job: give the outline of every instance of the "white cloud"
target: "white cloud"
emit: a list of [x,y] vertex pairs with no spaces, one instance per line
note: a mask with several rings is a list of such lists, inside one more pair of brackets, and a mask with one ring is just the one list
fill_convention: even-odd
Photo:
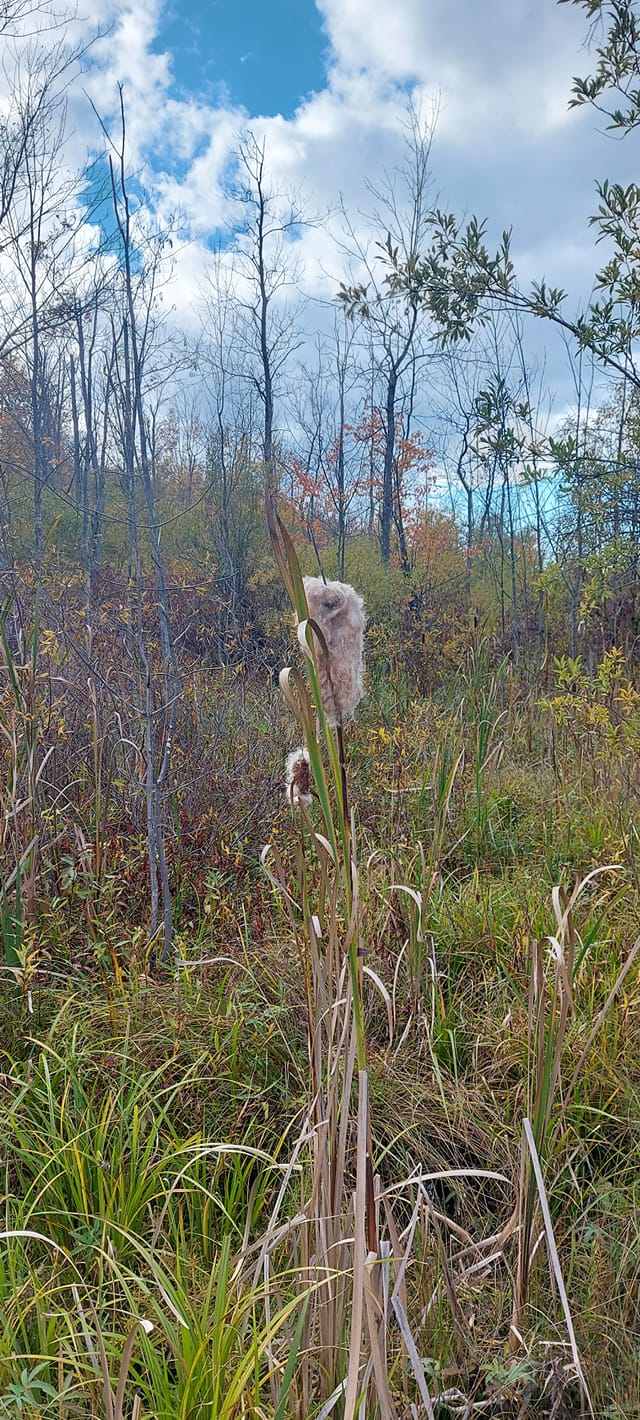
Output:
[[543,8],[537,0],[491,0],[481,5],[474,0],[378,0],[317,0],[331,45],[334,82],[341,74],[374,76],[378,84],[421,85],[429,94],[442,93],[440,136],[453,144],[470,142],[484,148],[498,136],[507,145],[516,132],[534,138],[565,124],[568,117],[566,99],[582,32],[581,17],[570,9]]
[[171,58],[166,52],[157,53],[151,48],[157,36],[162,10],[161,0],[131,0],[125,5],[112,0],[113,10],[110,16],[108,7],[105,17],[105,33],[95,42],[90,54],[90,67],[85,83],[86,90],[101,116],[108,120],[118,120],[118,85],[123,84],[126,104],[127,140],[133,154],[140,153],[162,137],[164,122],[164,107],[169,94],[171,79]]
[[[171,100],[167,107],[166,134],[179,132],[183,141],[172,150],[177,159],[192,158],[176,172],[161,171],[154,179],[159,214],[165,221],[173,211],[180,211],[193,234],[203,238],[224,227],[231,217],[231,206],[225,184],[225,175],[240,132],[246,123],[246,115],[240,110],[208,110],[201,108],[189,117],[193,142],[190,155],[185,149],[187,125],[183,106]],[[178,122],[174,123],[170,117],[175,108]]]
[[207,261],[207,243],[229,218],[232,211],[225,180],[238,133],[247,125],[267,140],[268,166],[276,187],[290,186],[302,192],[310,211],[325,213],[322,223],[304,228],[296,244],[307,292],[325,301],[333,298],[344,260],[330,238],[341,226],[334,212],[340,193],[362,233],[367,225],[361,215],[374,205],[365,181],[393,169],[403,150],[402,118],[409,90],[428,103],[441,94],[440,112],[433,149],[434,194],[446,205],[488,216],[494,236],[512,223],[519,265],[526,279],[544,274],[555,284],[570,286],[574,300],[587,295],[596,258],[586,223],[593,205],[592,178],[595,172],[628,168],[633,156],[596,133],[591,113],[570,114],[567,104],[572,75],[590,64],[580,48],[584,35],[583,15],[573,6],[530,0],[343,0],[317,0],[330,48],[325,86],[302,101],[293,116],[250,114],[228,102],[209,102],[201,95],[179,96],[174,83],[171,54],[162,45],[163,0],[84,0],[81,19],[72,24],[70,34],[85,39],[102,26],[103,31],[87,57],[85,75],[69,92],[72,135],[67,155],[70,168],[81,166],[87,149],[99,147],[100,131],[83,91],[117,133],[119,82],[124,85],[129,163],[141,178],[163,223],[176,208],[182,213],[187,236],[176,244],[174,277],[165,301],[174,303],[182,322],[189,319]]
[[427,4],[420,0],[379,0],[374,5],[368,0],[317,0],[331,45],[336,67],[355,73],[361,71],[373,72],[385,79],[399,83],[426,78],[425,68],[428,61],[430,24]]

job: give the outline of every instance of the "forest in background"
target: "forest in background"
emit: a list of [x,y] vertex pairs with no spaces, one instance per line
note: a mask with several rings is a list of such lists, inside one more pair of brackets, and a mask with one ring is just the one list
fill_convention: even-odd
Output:
[[[296,234],[324,218],[271,182],[268,146],[249,128],[229,158],[229,225],[212,254],[197,310],[182,324],[171,304],[172,230],[154,227],[128,156],[126,95],[102,151],[73,179],[65,164],[67,86],[87,58],[59,24],[55,42],[25,41],[2,131],[0,174],[0,811],[3,1226],[0,1255],[0,1416],[151,1420],[329,1416],[637,1416],[640,1403],[638,1125],[638,857],[640,432],[638,188],[599,182],[593,224],[603,254],[591,302],[574,318],[562,291],[518,282],[508,233],[493,250],[483,222],[434,209],[429,178],[434,117],[408,105],[403,164],[370,184],[370,215],[341,210],[343,279],[330,302],[312,302],[296,259]],[[342,741],[325,719],[315,663],[294,635],[304,615],[299,572],[352,582],[366,602],[367,696]],[[637,141],[640,20],[633,0],[579,0],[595,52],[592,77],[575,81],[571,102],[605,108],[614,134]],[[540,324],[563,343],[576,394],[570,410],[557,414],[529,340]],[[316,797],[308,814],[286,800],[284,759],[303,737],[311,755]],[[15,45],[34,12],[4,0],[2,39]]]

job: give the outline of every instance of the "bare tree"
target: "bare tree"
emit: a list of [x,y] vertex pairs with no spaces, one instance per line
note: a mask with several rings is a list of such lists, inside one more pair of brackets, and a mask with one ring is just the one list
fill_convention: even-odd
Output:
[[348,421],[354,422],[362,394],[362,371],[355,356],[356,332],[341,312],[336,314],[332,336],[326,341],[318,337],[314,365],[302,366],[298,394],[292,405],[297,483],[293,496],[302,498],[309,535],[313,534],[313,522],[317,518],[324,523],[326,532],[336,541],[337,576],[344,581],[346,545],[350,524],[368,482],[363,476],[361,452]]
[[[120,133],[117,143],[108,136],[113,211],[118,239],[120,307],[112,317],[114,405],[119,423],[122,459],[129,511],[129,547],[135,594],[131,635],[133,651],[142,672],[144,684],[144,754],[146,769],[146,808],[151,900],[151,936],[157,932],[161,897],[163,918],[162,960],[169,960],[173,938],[172,901],[165,848],[163,806],[170,771],[180,688],[180,680],[171,627],[169,598],[164,571],[145,402],[150,354],[153,345],[156,293],[167,240],[163,234],[148,234],[134,222],[129,193],[126,159],[126,121],[123,90],[120,86]],[[140,484],[146,521],[144,527],[151,558],[162,671],[160,687],[153,668],[153,649],[145,623],[143,567],[138,489]]]
[[90,600],[91,574],[101,561],[106,499],[106,472],[108,456],[111,407],[114,392],[113,379],[116,351],[109,339],[108,309],[107,300],[109,289],[97,265],[88,290],[82,294],[75,292],[70,301],[71,347],[69,355],[70,392],[73,439],[76,500],[80,511],[82,530],[82,563],[87,579],[87,599]]
[[0,172],[0,211],[4,235],[5,279],[1,294],[4,329],[0,338],[0,351],[22,361],[29,378],[32,458],[35,560],[39,566],[44,545],[43,492],[52,481],[53,455],[51,432],[47,427],[51,387],[60,366],[56,338],[68,323],[68,292],[95,255],[76,239],[83,222],[80,179],[70,170],[66,160],[67,118],[65,90],[82,57],[83,48],[70,49],[62,38],[46,53],[36,40],[21,49],[14,63],[13,130],[6,143],[4,178]]
[[[382,397],[376,401],[383,413],[385,435],[379,522],[380,546],[384,564],[391,558],[392,531],[395,523],[402,562],[408,568],[402,506],[399,491],[396,443],[400,430],[406,438],[411,431],[418,361],[424,353],[419,342],[423,324],[418,290],[414,294],[408,281],[400,298],[393,294],[385,281],[383,269],[368,243],[364,243],[343,206],[348,245],[352,259],[351,282],[341,287],[339,296],[347,313],[363,316],[371,335]],[[368,185],[376,206],[369,219],[377,231],[386,231],[385,256],[410,271],[418,262],[428,230],[430,217],[427,201],[430,185],[429,165],[434,121],[410,104],[407,114],[404,161],[391,173],[385,173],[379,186]]]
[[274,483],[274,425],[276,393],[289,360],[301,344],[296,311],[285,295],[298,281],[299,272],[288,241],[305,221],[300,200],[293,194],[273,186],[268,173],[266,143],[249,131],[243,138],[238,148],[238,179],[231,193],[243,212],[242,225],[235,238],[233,256],[238,278],[238,300],[245,317],[244,347],[247,358],[247,372],[261,402],[263,413],[262,455],[267,483]]
[[[83,51],[69,49],[62,38],[47,50],[34,38],[29,42],[15,43],[11,64],[5,64],[11,87],[11,104],[9,112],[0,118],[0,229],[20,196],[30,151],[33,147],[36,133],[50,129],[53,116],[60,106],[65,79],[75,67]],[[7,2],[0,11],[0,33],[6,42],[8,36],[15,35],[16,22],[33,12],[30,5],[17,3],[12,6]],[[19,226],[14,219],[13,239]],[[28,216],[24,213],[23,221],[28,225]]]
[[206,424],[206,506],[219,586],[227,611],[226,625],[220,628],[218,652],[220,660],[226,660],[229,642],[235,642],[248,610],[248,584],[255,565],[262,528],[260,505],[260,480],[255,467],[264,453],[264,435],[260,436],[260,412],[256,395],[256,381],[246,376],[246,361],[251,366],[251,351],[247,352],[245,314],[239,303],[236,288],[237,274],[218,250],[210,266],[203,294],[202,320],[203,334],[198,344],[197,363],[201,380],[203,414]]

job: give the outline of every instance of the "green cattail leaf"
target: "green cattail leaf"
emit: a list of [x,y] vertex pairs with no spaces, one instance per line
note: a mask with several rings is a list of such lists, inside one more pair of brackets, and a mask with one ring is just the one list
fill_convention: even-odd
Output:
[[293,606],[299,619],[303,620],[308,617],[308,610],[303,578],[294,544],[290,535],[277,510],[275,515],[290,578],[291,586],[290,594]]
[[17,679],[12,655],[6,635],[6,622],[11,606],[12,598],[8,598],[0,613],[0,637],[4,654],[5,663],[16,705],[21,709],[23,704],[22,692]]
[[0,920],[4,950],[5,962],[8,967],[13,969],[20,968],[22,964],[20,955],[21,937],[21,916],[20,881],[18,876],[16,880],[16,892],[15,911],[12,912],[8,901],[6,889],[3,884],[0,912]]
[[309,1301],[309,1294],[304,1299],[290,1351],[282,1382],[279,1401],[274,1420],[286,1420],[287,1408],[287,1400],[291,1384],[301,1342],[303,1328]]
[[291,601],[295,607],[295,599],[293,582],[280,541],[278,526],[281,521],[276,512],[273,497],[269,491],[265,496],[265,510],[267,527],[275,560],[282,580]]

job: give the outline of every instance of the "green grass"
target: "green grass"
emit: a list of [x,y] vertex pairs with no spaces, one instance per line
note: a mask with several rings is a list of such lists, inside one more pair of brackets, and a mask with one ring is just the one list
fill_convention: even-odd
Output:
[[[125,1420],[296,1420],[345,1410],[336,1388],[354,1354],[352,1241],[362,1201],[356,1094],[344,956],[349,887],[307,825],[302,839],[285,802],[277,768],[297,736],[274,687],[220,685],[194,673],[194,693],[184,708],[182,780],[171,847],[178,958],[171,972],[156,972],[146,928],[144,861],[105,725],[100,872],[82,844],[96,841],[92,777],[77,770],[87,744],[69,706],[65,762],[54,756],[40,797],[38,890],[3,897],[4,971],[0,999],[0,1417],[36,1420],[97,1416]],[[363,1312],[359,1382],[368,1419],[428,1413],[422,1387],[440,1420],[477,1403],[488,1416],[579,1415],[581,1403],[555,1267],[564,1280],[575,1341],[596,1416],[640,1416],[640,989],[636,960],[622,976],[640,930],[636,859],[640,796],[635,753],[619,736],[569,733],[504,666],[492,675],[476,664],[432,700],[380,680],[345,739],[358,849],[358,942],[376,1201],[377,1259],[357,1262]],[[344,852],[336,769],[325,750],[324,802],[310,811],[314,829]],[[277,851],[278,873],[302,911],[293,912],[259,866],[260,847],[269,841]],[[547,1230],[523,1125],[529,1117],[550,1211]],[[16,823],[3,841],[6,879],[29,838]],[[324,1094],[314,1101],[309,1066],[309,1020]],[[567,895],[596,868],[567,915]],[[320,948],[310,935],[315,912],[324,924]],[[340,1148],[339,1189],[330,1171]]]

